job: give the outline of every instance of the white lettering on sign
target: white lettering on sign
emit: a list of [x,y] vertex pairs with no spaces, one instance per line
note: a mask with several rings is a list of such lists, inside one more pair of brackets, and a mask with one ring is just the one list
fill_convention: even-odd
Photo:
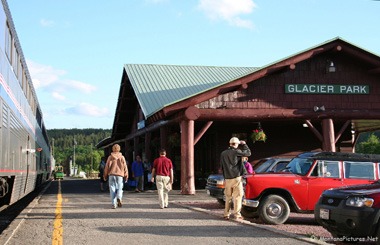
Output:
[[285,87],[285,93],[296,93],[317,94],[369,94],[369,85],[336,85],[316,84],[286,84]]
[[359,93],[367,94],[370,92],[368,91],[367,90],[367,86],[363,85],[355,85],[351,86],[345,85],[340,85],[340,93],[353,94],[361,94]]

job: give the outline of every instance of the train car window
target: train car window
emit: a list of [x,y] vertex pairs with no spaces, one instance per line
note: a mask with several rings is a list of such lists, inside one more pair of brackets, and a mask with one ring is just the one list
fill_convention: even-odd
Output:
[[12,35],[10,31],[9,25],[7,22],[6,29],[5,36],[6,34],[5,41],[5,52],[10,63],[11,61],[11,54],[12,40],[12,38],[13,40]]
[[24,70],[22,80],[22,88],[25,96],[26,96],[26,92],[27,88],[26,90],[27,84],[27,80],[26,75]]
[[13,42],[12,49],[12,65],[15,76],[17,76],[18,72],[18,63],[17,65],[18,61],[18,52],[16,48],[16,44],[17,43]]

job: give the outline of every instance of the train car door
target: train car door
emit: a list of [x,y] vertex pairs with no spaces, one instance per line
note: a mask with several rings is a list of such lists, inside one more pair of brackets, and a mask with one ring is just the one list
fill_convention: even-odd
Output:
[[29,173],[30,169],[29,170],[30,164],[31,155],[30,157],[31,151],[30,136],[28,135],[27,139],[26,156],[26,175],[25,180],[24,193],[26,192],[27,188],[28,181],[29,177]]

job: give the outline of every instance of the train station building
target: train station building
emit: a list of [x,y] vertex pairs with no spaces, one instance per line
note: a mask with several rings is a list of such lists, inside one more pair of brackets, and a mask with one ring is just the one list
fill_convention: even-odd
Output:
[[228,147],[229,139],[234,136],[247,141],[252,153],[250,162],[267,157],[291,157],[306,151],[353,152],[358,134],[380,129],[380,57],[338,37],[262,67],[228,67],[127,64],[123,68],[119,94],[111,137],[99,142],[97,148],[103,148],[108,156],[114,143],[121,144],[126,159],[131,163],[137,154],[151,163],[157,156],[159,148],[165,148],[175,167],[176,177],[180,179],[181,194],[195,194],[196,186],[210,174],[218,169],[220,153]]

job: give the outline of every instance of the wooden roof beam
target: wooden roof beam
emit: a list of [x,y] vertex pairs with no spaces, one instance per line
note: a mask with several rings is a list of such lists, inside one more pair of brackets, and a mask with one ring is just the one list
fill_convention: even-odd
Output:
[[373,54],[368,52],[364,52],[364,51],[360,49],[361,50],[345,45],[347,46],[342,47],[343,52],[344,52],[351,55],[356,57],[366,62],[374,65],[379,68],[380,64],[379,57]]
[[331,50],[335,51],[339,51],[342,50],[342,47],[333,43],[332,44],[317,48],[309,50],[305,52],[283,61],[271,66],[267,69],[267,74],[270,74],[284,68],[288,68],[292,70],[296,69],[296,64],[300,62],[327,51]]
[[367,72],[371,74],[376,74],[380,73],[380,67],[379,67],[372,69]]
[[336,144],[346,129],[351,123],[351,120],[347,120],[343,126],[342,126],[340,130],[337,134],[335,138],[335,144]]
[[355,131],[358,131],[360,133],[367,132],[371,132],[375,131],[380,130],[380,123],[379,126],[365,127],[360,127],[358,128],[354,127]]
[[195,137],[194,140],[194,146],[197,143],[206,132],[213,123],[213,121],[210,121],[206,123],[207,124],[203,126],[203,127],[198,133]]
[[247,83],[243,83],[243,84],[228,87],[224,87],[224,88],[219,90],[219,94],[224,94],[230,92],[241,90],[244,90],[248,88],[248,84]]
[[331,118],[348,120],[351,119],[380,119],[380,110],[327,110],[323,112],[316,112],[312,109],[308,110],[308,109],[235,109],[199,109],[199,115],[198,120],[211,121],[244,120],[257,120],[264,119],[268,120],[273,119],[273,120],[284,119],[318,119]]
[[305,120],[305,124],[306,123],[308,127],[321,142],[323,142],[323,138],[322,134],[318,131],[310,121],[311,120]]

